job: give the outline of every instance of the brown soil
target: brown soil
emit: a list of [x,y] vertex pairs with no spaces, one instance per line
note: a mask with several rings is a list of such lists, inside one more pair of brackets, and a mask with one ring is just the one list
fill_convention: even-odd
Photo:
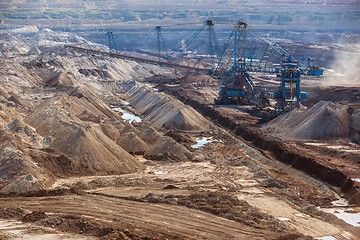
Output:
[[191,152],[171,138],[169,137],[162,137],[151,147],[146,151],[144,156],[149,159],[156,160],[160,160],[181,161],[187,161],[192,159],[192,156]]
[[165,135],[170,137],[174,139],[177,142],[188,147],[193,144],[196,143],[190,136],[183,132],[175,130],[171,130],[167,132],[166,133]]
[[143,141],[133,132],[127,132],[129,133],[122,134],[118,140],[117,143],[125,150],[130,153],[135,154],[144,154],[145,151],[149,149],[149,146]]
[[[44,30],[33,34],[25,34],[23,39],[16,39],[18,35],[5,34],[0,43],[4,45],[6,58],[1,60],[0,117],[0,217],[7,218],[0,224],[13,224],[11,229],[1,230],[0,238],[10,238],[12,229],[30,231],[37,225],[43,232],[68,233],[70,238],[83,239],[217,239],[310,239],[304,235],[316,237],[332,236],[341,239],[356,239],[360,230],[329,214],[311,210],[317,206],[328,207],[331,201],[339,198],[338,194],[346,192],[353,203],[359,203],[358,187],[350,178],[358,178],[357,145],[344,139],[336,142],[322,141],[284,141],[258,129],[261,124],[274,116],[269,109],[245,106],[211,106],[217,94],[217,81],[206,75],[198,73],[185,76],[179,70],[170,76],[157,75],[149,81],[161,91],[141,82],[144,77],[173,70],[146,64],[140,65],[129,60],[125,61],[87,52],[78,52],[64,48],[66,44],[87,44],[99,49],[98,45],[89,43],[77,36]],[[341,125],[342,110],[336,103],[318,112],[317,124],[308,124],[313,127],[330,115],[335,130]],[[142,123],[126,124],[112,108],[119,105],[142,115]],[[351,139],[356,142],[358,126],[358,108],[355,103],[348,108]],[[197,149],[190,148],[194,138],[210,137],[212,141]],[[309,121],[305,119],[295,127],[301,132]],[[178,100],[160,91],[171,93],[183,102]],[[127,99],[133,109],[119,99]],[[25,223],[10,220],[22,219]],[[11,48],[8,42],[17,47]],[[281,221],[285,217],[290,221]]]
[[150,128],[146,128],[143,132],[142,130],[140,137],[147,143],[151,145],[152,145],[157,141],[159,140],[162,135],[154,128],[152,127],[148,127]]
[[[122,232],[131,239],[200,239],[231,239],[251,237],[253,239],[275,239],[281,235],[267,230],[252,228],[240,223],[215,216],[211,214],[185,207],[169,205],[143,203],[102,196],[79,196],[69,195],[69,196],[33,198],[32,201],[40,202],[40,205],[32,205],[28,198],[8,199],[2,199],[0,203],[0,207],[4,205],[20,205],[24,208],[31,211],[36,211],[41,210],[47,213],[56,213],[56,216],[50,216],[38,222],[41,224],[57,227],[65,231],[95,235],[99,236],[99,232],[113,234],[112,228]],[[145,214],[147,218],[138,218]],[[191,222],[189,224],[189,216],[192,216]],[[87,217],[77,217],[82,215]]]
[[[254,124],[252,120],[240,113],[238,118],[219,112],[214,106],[203,104],[204,100],[194,100],[198,95],[196,91],[188,86],[180,87],[169,87],[159,84],[157,87],[170,94],[176,97],[183,102],[191,106],[204,115],[208,117],[221,126],[231,131],[236,135],[246,140],[255,146],[261,149],[270,156],[305,172],[321,180],[340,188],[347,198],[354,204],[360,204],[360,197],[358,184],[353,182],[350,178],[354,178],[353,169],[359,169],[358,163],[354,163],[348,162],[350,168],[342,168],[344,163],[342,158],[330,157],[324,152],[311,154],[308,149],[297,148],[297,143],[287,143],[265,133],[257,128]],[[329,166],[328,161],[329,157],[338,164]]]
[[79,172],[83,174],[87,174],[126,173],[139,170],[143,168],[131,155],[106,136],[97,125],[85,125],[81,122],[77,121],[75,116],[63,117],[65,106],[71,106],[74,114],[78,111],[82,108],[91,109],[101,115],[102,111],[97,110],[88,102],[83,98],[80,99],[62,94],[58,98],[54,98],[42,104],[28,117],[28,123],[37,128],[40,134],[44,136],[51,136],[54,140],[50,143],[50,147],[60,151],[71,159],[69,166],[72,172]]
[[1,208],[0,211],[0,218],[5,219],[18,219],[22,217],[25,213],[25,211],[23,209],[19,208]]
[[46,213],[45,213],[42,211],[34,211],[31,213],[27,214],[23,216],[22,221],[25,222],[35,222],[46,218],[47,217]]
[[181,195],[179,196],[167,195],[163,196],[149,195],[144,198],[146,201],[154,203],[162,203],[175,204],[201,210],[219,216],[238,222],[245,224],[245,225],[261,229],[270,229],[277,232],[282,232],[289,231],[280,222],[269,215],[258,210],[250,205],[245,201],[239,199],[224,192],[207,192],[203,193],[198,193],[185,196]]
[[198,113],[192,108],[186,105],[175,99],[170,99],[168,96],[154,92],[152,90],[141,87],[136,86],[127,93],[130,95],[130,105],[146,117],[143,119],[150,122],[151,126],[158,128],[174,129],[190,131],[194,131],[205,130],[209,128],[209,123],[203,116]]

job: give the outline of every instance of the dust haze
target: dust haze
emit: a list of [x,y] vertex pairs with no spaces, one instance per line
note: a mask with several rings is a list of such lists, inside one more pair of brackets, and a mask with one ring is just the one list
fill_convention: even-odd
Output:
[[340,50],[335,54],[335,58],[331,66],[331,67],[325,75],[325,78],[322,84],[328,86],[360,86],[360,68],[359,70],[360,62],[360,43],[348,47],[344,50]]

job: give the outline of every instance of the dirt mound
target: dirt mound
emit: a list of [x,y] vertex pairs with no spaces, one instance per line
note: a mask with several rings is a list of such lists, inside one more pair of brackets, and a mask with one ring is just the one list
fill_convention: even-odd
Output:
[[100,124],[101,129],[106,136],[107,136],[114,141],[117,141],[119,139],[120,135],[120,133],[118,129],[114,126],[112,124],[104,123],[105,124]]
[[360,143],[360,109],[356,109],[355,111],[354,109],[351,118],[350,136],[350,139],[355,142],[358,143]]
[[169,137],[162,137],[148,150],[146,151],[144,156],[149,159],[156,160],[165,160],[184,161],[191,160],[192,156],[191,152],[171,138]]
[[87,110],[84,110],[79,116],[79,118],[83,121],[89,121],[97,123],[100,123],[100,118],[93,113]]
[[[106,224],[102,224],[99,222],[88,219],[82,217],[71,215],[62,215],[60,216],[50,216],[37,222],[37,224],[57,229],[61,231],[94,236],[101,237],[99,238],[104,240],[111,239],[140,239],[140,237],[135,234],[131,234],[126,231],[122,232],[121,230],[106,226]],[[127,234],[133,237],[135,238],[128,237]]]
[[44,80],[45,87],[61,87],[74,85],[71,79],[64,73],[60,71],[52,74],[46,78]]
[[161,93],[157,93],[143,87],[135,86],[128,93],[130,96],[130,105],[145,116],[144,120],[148,121],[153,127],[158,128],[175,129],[189,131],[202,131],[208,129],[209,123],[206,119],[191,107],[184,104],[178,100],[173,99],[166,95]]
[[275,134],[283,138],[291,139],[314,140],[326,140],[342,138],[347,138],[349,135],[349,127],[350,125],[348,107],[340,104],[336,104],[331,102],[321,101],[308,110],[304,111],[293,110],[288,113],[284,114],[268,123],[263,128],[267,131]]
[[132,132],[128,133],[122,134],[117,142],[120,146],[128,152],[130,153],[137,154],[143,154],[149,147],[146,143],[139,138],[134,132]]
[[262,212],[258,209],[250,205],[245,201],[237,198],[226,193],[216,192],[207,192],[203,193],[196,193],[189,195],[182,195],[178,196],[170,195],[165,195],[157,196],[151,193],[139,200],[155,203],[159,203],[174,204],[196,209],[211,213],[228,219],[261,229],[270,229],[279,232],[286,232],[288,229],[276,219],[270,215]]
[[21,208],[0,208],[0,218],[5,219],[17,219],[22,217],[25,213],[25,211]]
[[23,175],[16,178],[7,185],[0,190],[0,193],[5,194],[14,193],[25,192],[36,191],[42,189],[42,187],[39,182],[35,177],[30,174],[26,175]]
[[22,221],[25,222],[34,222],[38,221],[42,219],[45,219],[47,216],[45,212],[41,211],[34,211],[31,213],[27,214],[23,216]]
[[[0,192],[4,194],[12,192],[21,192],[41,189],[54,179],[48,172],[43,170],[34,159],[39,154],[31,154],[28,152],[42,146],[42,145],[36,132],[32,132],[33,128],[25,124],[21,121],[15,119],[8,124],[9,129],[7,127],[0,129]],[[48,158],[48,153],[44,152],[43,153],[44,157]],[[28,131],[32,133],[29,137],[25,132]],[[30,128],[25,130],[27,126]]]
[[135,127],[129,123],[125,123],[125,126],[120,130],[120,134],[124,134],[132,132],[137,133],[135,134],[140,135],[140,131]]
[[196,141],[194,141],[192,137],[179,131],[175,130],[170,130],[164,135],[167,136],[168,136],[172,138],[177,142],[183,145],[189,146],[196,143]]
[[17,118],[13,119],[8,125],[7,123],[7,129],[13,134],[24,141],[31,143],[33,147],[41,147],[42,145],[43,138],[38,133],[37,135],[36,129]]
[[76,174],[77,169],[83,174],[103,174],[110,173],[117,174],[134,172],[143,168],[143,165],[113,141],[104,134],[99,125],[88,122],[84,123],[76,116],[82,113],[82,109],[87,109],[97,115],[106,118],[103,112],[83,98],[79,99],[65,94],[60,94],[59,96],[50,99],[42,104],[29,116],[28,123],[35,127],[42,136],[51,136],[53,140],[48,147],[55,149],[71,159],[70,170],[71,174]]
[[161,138],[159,137],[163,137],[162,136],[157,130],[152,127],[150,127],[141,132],[141,138],[146,142],[151,145],[153,144]]
[[[3,77],[0,92],[0,187],[4,192],[17,191],[40,190],[49,186],[55,178],[60,177],[89,174],[128,173],[142,169],[143,165],[115,143],[120,135],[119,130],[114,128],[122,128],[118,114],[113,111],[103,99],[112,93],[123,91],[121,82],[137,79],[141,76],[149,76],[150,72],[136,63],[108,57],[100,58],[89,58],[88,54],[76,53],[64,47],[66,44],[85,45],[96,48],[102,45],[93,44],[73,34],[67,33],[54,32],[48,29],[31,32],[1,32],[0,45],[2,60],[0,73]],[[80,69],[92,69],[98,74],[85,76]],[[35,182],[31,184],[24,176],[32,176]],[[113,120],[118,123],[114,126]]]

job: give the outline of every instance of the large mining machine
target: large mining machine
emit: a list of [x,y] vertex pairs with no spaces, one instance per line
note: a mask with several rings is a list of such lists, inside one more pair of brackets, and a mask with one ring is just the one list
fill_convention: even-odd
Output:
[[[246,58],[244,58],[246,49],[246,34],[247,24],[244,22],[238,22],[229,37],[223,53],[220,58],[216,68],[213,73],[213,76],[220,80],[221,84],[219,91],[219,96],[215,100],[215,104],[224,104],[246,102],[251,99],[254,93],[255,85],[247,71],[247,67]],[[227,67],[231,59],[232,54],[232,66],[229,68]],[[231,49],[230,45],[234,47]]]
[[[162,35],[162,26],[155,26],[157,41],[157,52],[156,59],[131,55],[117,51],[112,31],[107,33],[110,52],[85,48],[77,46],[66,46],[76,50],[87,51],[100,54],[107,54],[111,56],[164,66],[178,67],[190,70],[206,72],[207,73],[220,81],[219,94],[215,100],[215,104],[235,104],[240,103],[247,104],[256,99],[268,95],[261,86],[257,86],[252,79],[249,72],[266,72],[273,73],[278,72],[281,77],[281,83],[278,90],[274,95],[279,99],[279,108],[285,109],[290,106],[300,107],[300,102],[306,95],[300,91],[300,78],[301,74],[300,63],[290,56],[290,54],[278,45],[243,21],[237,22],[225,44],[223,51],[219,55],[219,47],[214,28],[214,22],[210,20],[206,20],[200,27],[193,32],[188,38],[183,40],[179,48],[173,49],[172,53],[167,53],[164,39]],[[185,23],[179,25],[190,24]]]
[[[278,70],[281,74],[281,83],[278,91],[274,94],[278,99],[278,108],[285,109],[294,105],[300,108],[300,102],[307,94],[300,92],[300,69],[298,61],[293,58],[288,52],[251,27],[244,21],[237,22],[226,43],[225,48],[213,73],[214,78],[220,79],[219,96],[214,100],[215,104],[231,104],[242,103],[246,104],[262,96],[267,95],[261,87],[256,85],[249,74],[249,72],[265,72],[274,73]],[[277,65],[276,62],[281,62],[281,68],[277,69]]]
[[110,51],[112,52],[116,52],[117,50],[113,34],[113,32],[107,32],[108,42],[108,46]]

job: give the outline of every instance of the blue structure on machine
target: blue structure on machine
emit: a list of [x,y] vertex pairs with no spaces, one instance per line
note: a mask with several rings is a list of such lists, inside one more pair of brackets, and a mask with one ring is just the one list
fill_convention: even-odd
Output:
[[301,79],[301,74],[300,70],[298,66],[298,61],[297,61],[290,56],[288,58],[284,60],[282,64],[281,79],[281,93],[280,98],[281,96],[282,109],[283,109],[290,104],[294,102],[296,103],[296,107],[298,108],[300,107],[301,95],[300,83]]

